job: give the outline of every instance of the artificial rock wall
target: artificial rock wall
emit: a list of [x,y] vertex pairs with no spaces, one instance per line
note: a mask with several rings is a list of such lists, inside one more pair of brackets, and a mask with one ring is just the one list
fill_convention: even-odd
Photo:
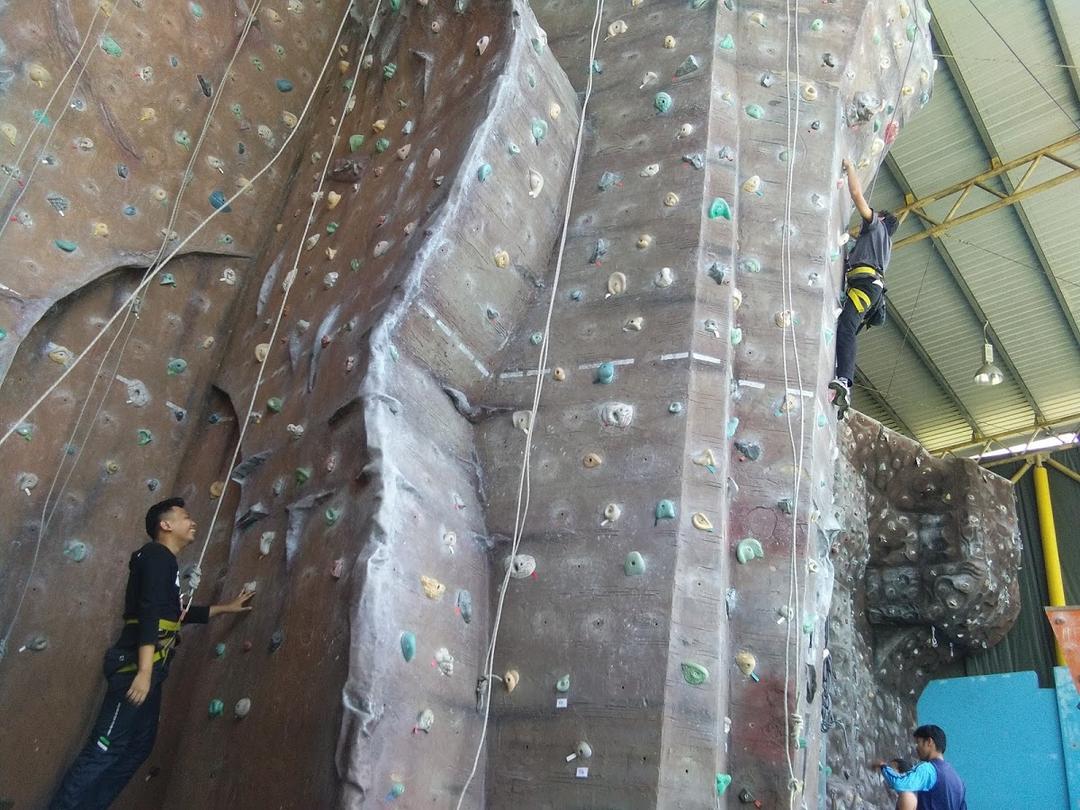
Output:
[[[838,163],[849,154],[869,177],[906,118],[929,100],[931,72],[925,11],[916,3],[843,2],[787,17],[779,2],[744,8],[711,0],[607,2],[594,60],[587,39],[596,6],[578,1],[404,0],[377,5],[308,0],[261,7],[245,35],[248,4],[182,4],[163,12],[143,1],[106,4],[6,7],[3,115],[6,191],[0,351],[11,365],[0,393],[3,424],[10,426],[120,305],[162,243],[175,246],[218,211],[153,282],[106,363],[96,397],[86,394],[102,351],[90,355],[4,447],[11,484],[0,492],[5,525],[0,597],[8,648],[0,663],[0,696],[13,724],[0,749],[0,798],[40,804],[80,742],[98,691],[99,652],[114,633],[125,564],[147,503],[168,492],[186,496],[202,524],[221,506],[202,569],[201,599],[219,598],[256,579],[257,610],[188,634],[169,683],[159,746],[123,806],[358,806],[373,803],[454,807],[473,764],[483,719],[476,706],[491,694],[491,729],[463,807],[681,807],[818,801],[823,764],[820,674],[833,576],[828,557],[836,430],[825,396],[843,231],[850,208]],[[87,30],[80,104],[46,104]],[[517,559],[510,557],[526,436],[532,430],[527,513]],[[594,80],[571,210],[565,209],[585,77]],[[493,681],[477,689],[508,565],[513,565],[499,626]],[[550,350],[537,418],[529,422],[540,345]],[[39,532],[46,495],[62,458],[55,517]],[[68,674],[62,694],[33,686],[54,671]],[[250,423],[230,482],[228,458],[244,421]],[[198,135],[215,97],[221,100],[201,147]],[[64,453],[83,402],[89,419]],[[253,711],[237,721],[229,709],[246,696]],[[192,177],[172,218],[188,159]],[[567,246],[559,262],[559,233],[568,212]],[[225,703],[224,717],[207,716],[211,699]]]

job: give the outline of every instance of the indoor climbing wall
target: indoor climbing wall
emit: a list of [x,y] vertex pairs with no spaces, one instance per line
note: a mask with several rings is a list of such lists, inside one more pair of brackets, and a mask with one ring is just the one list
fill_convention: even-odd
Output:
[[[98,655],[114,631],[124,569],[147,505],[168,492],[187,496],[204,535],[199,601],[228,597],[254,581],[256,610],[188,633],[168,685],[160,744],[121,802],[124,807],[401,805],[448,807],[701,807],[817,802],[824,759],[820,730],[822,661],[833,576],[828,556],[837,429],[825,394],[849,203],[839,164],[850,155],[867,183],[906,119],[929,100],[932,66],[923,4],[873,1],[823,5],[809,14],[769,0],[748,8],[717,0],[608,0],[593,30],[598,4],[573,0],[403,0],[180,3],[168,14],[142,0],[60,4],[43,16],[28,3],[5,6],[2,82],[3,250],[15,259],[0,278],[0,352],[11,369],[0,393],[10,479],[0,501],[10,518],[0,561],[0,614],[8,643],[0,664],[0,699],[15,709],[0,757],[35,777],[0,781],[0,799],[40,803],[79,744],[99,688]],[[148,277],[134,317],[120,318],[84,363],[74,359],[127,300],[160,250],[184,254]],[[57,669],[70,674],[62,697],[33,686]],[[64,714],[47,728],[37,719],[58,699]],[[19,415],[71,368],[29,418]],[[113,334],[96,395],[87,392]],[[199,554],[180,560],[187,580]]]
[[895,794],[885,789],[879,776],[862,765],[879,758],[912,757],[917,697],[939,668],[1000,642],[1015,620],[1020,608],[1017,573],[1020,564],[1021,544],[1011,483],[967,459],[931,457],[920,445],[857,413],[840,431],[841,456],[837,465],[829,553],[836,575],[828,632],[829,665],[823,684],[822,729],[828,732],[828,797],[833,810],[887,810],[895,806]]

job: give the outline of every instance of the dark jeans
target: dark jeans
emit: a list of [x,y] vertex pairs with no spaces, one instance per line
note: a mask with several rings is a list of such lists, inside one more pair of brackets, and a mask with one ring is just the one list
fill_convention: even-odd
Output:
[[165,671],[155,664],[150,690],[144,703],[137,707],[128,702],[125,696],[135,676],[134,672],[113,674],[107,678],[107,692],[89,739],[67,772],[60,787],[49,806],[49,810],[106,810],[152,751],[157,731]]
[[843,310],[838,319],[836,333],[836,377],[845,379],[850,385],[854,379],[856,360],[856,333],[866,314],[878,303],[883,293],[882,288],[868,281],[857,281],[849,284],[849,288],[861,291],[870,298],[870,305],[860,313],[850,295],[845,296]]

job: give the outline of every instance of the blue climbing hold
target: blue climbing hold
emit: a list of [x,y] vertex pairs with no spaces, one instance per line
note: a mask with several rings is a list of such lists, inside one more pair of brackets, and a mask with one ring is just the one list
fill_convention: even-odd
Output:
[[401,652],[405,661],[410,662],[414,659],[416,652],[416,635],[410,631],[406,631],[401,634],[400,641]]
[[596,378],[596,382],[600,384],[609,384],[613,382],[615,378],[615,365],[611,362],[603,362],[597,369]]
[[291,92],[294,88],[293,84],[290,80],[283,78],[276,79],[276,86],[279,91],[283,93]]
[[657,503],[655,510],[655,520],[657,524],[662,519],[674,519],[676,516],[676,508],[674,502],[669,499],[663,499]]
[[228,213],[232,210],[230,205],[226,204],[226,195],[220,190],[214,190],[209,197],[209,202],[214,209],[220,209],[224,213]]
[[77,243],[69,240],[57,239],[53,242],[57,248],[66,253],[73,253],[77,248]]

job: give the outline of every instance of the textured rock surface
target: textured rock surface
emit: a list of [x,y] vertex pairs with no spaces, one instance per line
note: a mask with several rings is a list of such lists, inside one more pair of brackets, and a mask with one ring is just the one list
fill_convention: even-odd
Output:
[[932,458],[917,444],[856,413],[841,431],[841,455],[835,479],[836,500],[830,554],[836,581],[829,618],[831,678],[824,688],[831,699],[822,719],[828,728],[829,797],[834,809],[892,808],[895,801],[865,764],[879,757],[911,756],[916,701],[923,687],[942,665],[969,652],[997,644],[1011,626],[1019,611],[1018,569],[1021,549],[1011,483],[968,460]]
[[[769,807],[818,796],[820,672],[833,577],[828,559],[836,433],[823,387],[832,370],[831,330],[849,200],[837,176],[843,154],[871,174],[896,128],[930,98],[931,64],[920,5],[853,1],[786,18],[780,2],[737,10],[711,0],[608,3],[595,62],[588,58],[592,4],[568,0],[384,2],[365,46],[374,0],[349,11],[341,0],[298,0],[262,9],[245,37],[246,4],[180,3],[166,13],[126,0],[104,14],[85,3],[40,15],[29,2],[4,8],[3,114],[21,122],[2,148],[5,266],[0,294],[1,425],[10,426],[123,302],[166,236],[173,247],[221,209],[153,282],[106,364],[95,396],[87,393],[104,346],[75,369],[3,449],[7,472],[0,507],[8,522],[0,559],[0,613],[10,643],[0,663],[0,699],[10,717],[0,756],[34,778],[0,780],[0,798],[40,803],[77,747],[98,689],[98,655],[114,633],[124,567],[146,505],[167,492],[186,496],[209,538],[199,598],[219,598],[256,579],[257,611],[188,633],[168,686],[162,734],[152,760],[124,797],[123,806],[359,806],[404,796],[402,806],[454,806],[481,738],[476,696],[510,548],[540,345],[551,351],[533,431],[528,516],[501,620],[494,672],[515,672],[513,692],[493,683],[491,732],[464,807],[708,808],[752,795]],[[957,588],[895,613],[895,559],[883,557],[873,569],[875,620],[958,621]],[[554,272],[585,78],[595,78],[558,290]],[[56,85],[87,32],[86,77],[67,108],[65,84],[23,156],[35,115]],[[263,374],[232,481],[223,481],[261,370]],[[39,540],[39,520],[60,459],[56,514]],[[206,717],[211,699],[230,707],[248,698],[245,718]],[[987,572],[963,568],[935,573],[958,586]],[[220,205],[285,148],[263,176],[225,209]],[[61,693],[36,687],[54,672],[66,673]],[[90,418],[63,454],[82,404]],[[192,178],[169,226],[187,163]],[[45,651],[21,650],[39,635],[50,639]],[[556,295],[551,331],[543,335],[550,295]],[[219,97],[204,145],[197,135]]]

